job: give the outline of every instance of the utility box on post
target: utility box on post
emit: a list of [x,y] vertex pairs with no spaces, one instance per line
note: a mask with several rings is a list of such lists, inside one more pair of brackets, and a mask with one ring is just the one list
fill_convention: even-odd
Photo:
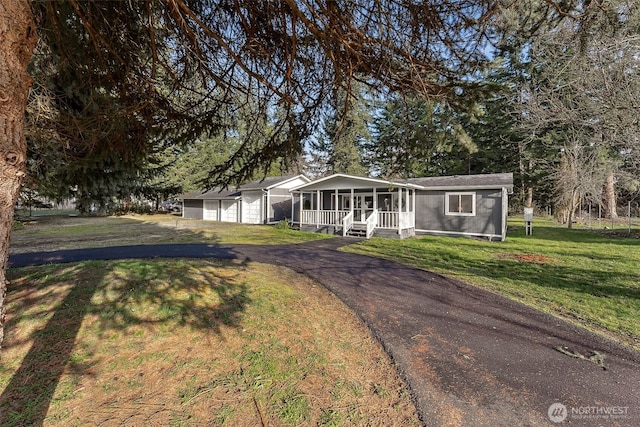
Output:
[[533,212],[533,208],[529,208],[525,207],[524,211],[525,231],[527,236],[530,236],[532,233]]

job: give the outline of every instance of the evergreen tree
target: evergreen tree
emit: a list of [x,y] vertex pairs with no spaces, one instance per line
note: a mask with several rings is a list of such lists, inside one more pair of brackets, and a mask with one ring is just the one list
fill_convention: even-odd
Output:
[[468,156],[477,151],[477,147],[461,124],[460,117],[450,105],[440,102],[432,102],[416,96],[402,98],[398,97],[389,101],[374,120],[372,141],[368,147],[372,169],[377,170],[380,175],[408,177],[423,176],[434,176],[451,174],[466,173]]
[[364,148],[370,137],[368,127],[370,120],[369,110],[364,100],[364,96],[361,85],[356,85],[348,90],[341,88],[335,91],[329,104],[330,111],[325,115],[323,130],[319,136],[319,142],[314,145],[315,156],[326,158],[326,173],[342,173],[360,176],[367,176],[368,172],[364,162]]

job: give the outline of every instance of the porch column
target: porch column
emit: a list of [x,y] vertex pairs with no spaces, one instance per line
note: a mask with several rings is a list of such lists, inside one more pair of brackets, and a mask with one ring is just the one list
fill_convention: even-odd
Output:
[[317,190],[316,193],[316,227],[319,228],[320,222],[320,190]]
[[413,211],[414,212],[416,212],[416,189],[413,189],[412,197]]
[[398,225],[397,227],[399,231],[401,222],[400,218],[402,211],[402,187],[399,187],[398,190]]
[[338,222],[339,214],[339,192],[337,188],[335,190],[335,209],[334,207],[335,215],[335,219],[334,221],[336,226],[338,225],[339,221]]
[[295,212],[295,208],[294,210],[295,204],[295,193],[291,193],[291,219],[292,225],[295,221],[294,214]]
[[300,214],[299,221],[300,225],[302,226],[303,222],[303,218],[304,202],[304,192],[300,192],[299,195],[299,204],[300,202],[299,209],[299,216]]
[[266,219],[265,223],[268,224],[270,223],[270,194],[271,193],[267,192],[266,197]]
[[373,191],[373,209],[376,210],[377,208],[377,200],[376,193],[376,189],[374,186]]
[[413,222],[412,224],[415,230],[416,224],[416,210],[417,212],[416,203],[416,190],[414,187],[413,192],[413,198],[412,196],[413,204]]
[[410,210],[409,203],[409,188],[407,188],[406,191],[405,198],[406,212],[407,214]]
[[350,213],[352,214],[352,218],[355,222],[355,218],[353,218],[354,212],[354,188],[351,188],[350,191]]

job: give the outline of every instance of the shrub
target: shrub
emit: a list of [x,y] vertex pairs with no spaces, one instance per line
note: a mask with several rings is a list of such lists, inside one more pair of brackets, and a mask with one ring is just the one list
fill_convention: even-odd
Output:
[[284,219],[275,224],[275,228],[280,229],[287,230],[292,228],[292,224],[290,220],[288,219]]

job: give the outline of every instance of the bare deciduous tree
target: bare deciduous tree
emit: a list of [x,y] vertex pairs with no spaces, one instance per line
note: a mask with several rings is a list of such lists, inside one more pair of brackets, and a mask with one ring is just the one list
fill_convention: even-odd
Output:
[[584,34],[574,25],[567,23],[537,38],[530,46],[530,60],[533,67],[530,76],[523,86],[520,121],[530,137],[530,143],[543,145],[559,154],[557,159],[541,159],[555,181],[558,213],[560,218],[571,225],[578,197],[585,196],[594,202],[604,203],[607,214],[617,216],[614,183],[617,177],[639,172],[623,168],[623,164],[638,164],[632,159],[639,155],[640,124],[638,119],[640,80],[638,72],[640,61],[640,38],[634,25],[640,18],[639,7],[630,1],[606,3],[607,13],[595,20],[588,40],[583,40]]

